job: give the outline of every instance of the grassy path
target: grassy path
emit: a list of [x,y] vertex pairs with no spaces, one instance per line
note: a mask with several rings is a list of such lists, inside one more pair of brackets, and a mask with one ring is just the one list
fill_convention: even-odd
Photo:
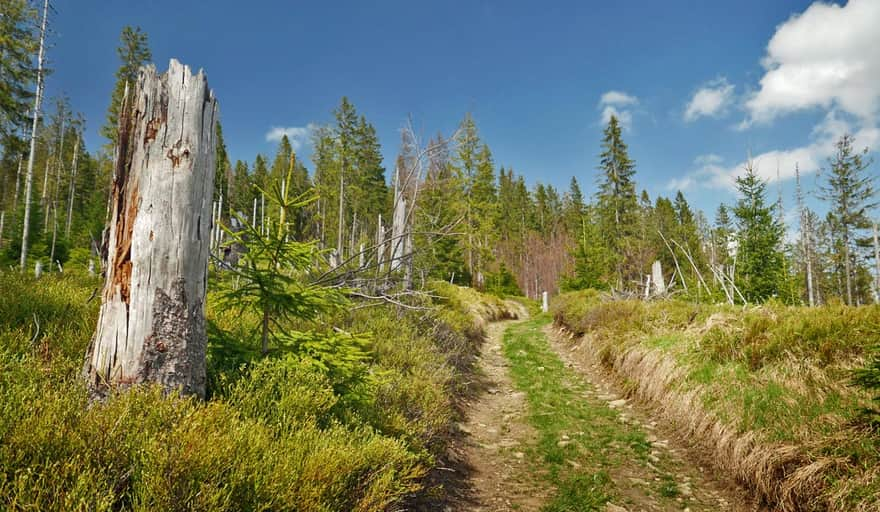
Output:
[[545,478],[556,490],[541,510],[549,512],[607,510],[611,511],[662,510],[744,510],[729,503],[695,466],[684,462],[681,457],[653,432],[653,426],[633,421],[629,403],[596,388],[587,375],[564,363],[547,338],[548,317],[539,318],[509,325],[503,336],[503,352],[510,365],[509,370],[514,386],[524,393],[527,406],[526,419],[535,430],[535,439],[527,453],[535,478]]

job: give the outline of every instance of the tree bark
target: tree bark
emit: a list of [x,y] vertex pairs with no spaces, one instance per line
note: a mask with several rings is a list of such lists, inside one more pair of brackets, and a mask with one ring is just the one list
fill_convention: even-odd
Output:
[[43,66],[45,51],[45,37],[47,25],[49,1],[45,0],[40,33],[40,41],[38,55],[37,77],[30,144],[25,186],[23,225],[20,259],[20,269],[23,274],[26,270],[29,238],[30,215],[33,183],[34,164],[36,149],[36,134],[39,122],[39,116],[44,90],[44,77]]
[[101,397],[111,388],[121,388],[140,383],[158,383],[168,390],[201,397],[205,396],[206,364],[205,301],[211,225],[210,211],[214,179],[217,105],[203,72],[193,75],[189,68],[172,59],[167,73],[160,76],[153,65],[142,68],[120,114],[119,133],[111,201],[111,218],[108,243],[108,266],[96,334],[87,356],[85,372],[93,396]]
[[75,143],[69,187],[65,233],[67,238],[69,239],[71,230],[73,209],[75,200],[76,188],[76,183],[79,148],[80,139],[78,134],[77,139]]
[[875,303],[880,303],[880,240],[878,234],[878,222],[873,222],[873,244],[875,260]]

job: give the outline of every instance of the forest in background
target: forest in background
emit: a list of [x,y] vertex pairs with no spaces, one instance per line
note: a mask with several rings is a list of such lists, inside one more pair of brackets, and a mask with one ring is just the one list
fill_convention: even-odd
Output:
[[[375,128],[346,97],[332,110],[333,122],[313,130],[311,163],[298,159],[287,136],[283,136],[274,155],[256,154],[252,161],[230,160],[219,123],[214,193],[217,221],[229,225],[235,214],[268,230],[279,214],[267,209],[264,191],[292,176],[286,188],[296,195],[314,191],[319,199],[301,210],[286,229],[298,240],[317,240],[322,248],[335,249],[335,264],[370,261],[386,258],[395,269],[403,262],[414,284],[439,279],[499,293],[539,297],[541,292],[593,288],[638,294],[657,286],[701,300],[753,303],[775,298],[789,304],[819,304],[839,300],[851,305],[876,302],[879,264],[872,217],[877,202],[868,150],[850,136],[842,137],[822,172],[821,185],[809,202],[798,181],[796,198],[777,196],[750,165],[737,180],[738,200],[709,214],[692,209],[683,193],[653,198],[637,184],[638,165],[630,158],[619,122],[612,117],[597,145],[597,168],[572,178],[566,191],[540,182],[531,187],[515,169],[496,163],[472,116],[465,115],[455,133],[423,139],[408,122],[401,130],[399,149],[395,162],[384,162]],[[125,84],[135,81],[139,67],[152,59],[146,33],[128,26],[121,33],[116,84],[101,131],[106,145],[90,153],[83,140],[85,120],[65,96],[47,99],[35,126],[29,255],[49,269],[68,262],[83,266],[100,252],[112,177],[116,127]],[[39,40],[39,12],[24,2],[11,2],[3,21],[9,48],[3,52],[0,182],[0,210],[3,220],[0,241],[5,266],[20,260],[35,81],[34,56]],[[654,261],[660,260],[664,284],[645,282]],[[397,239],[406,247],[407,260],[396,264]],[[393,225],[396,208],[404,202],[403,227]],[[810,209],[806,203],[819,204],[825,212]],[[786,226],[785,217],[797,219],[794,226]]]

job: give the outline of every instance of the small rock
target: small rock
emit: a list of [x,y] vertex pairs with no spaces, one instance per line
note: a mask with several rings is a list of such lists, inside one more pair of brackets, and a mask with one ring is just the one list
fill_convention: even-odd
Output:
[[609,406],[613,408],[618,408],[624,406],[628,402],[624,399],[617,399],[619,400],[614,400],[608,403]]
[[546,369],[542,366],[538,366],[540,367],[537,367],[537,371],[542,372]]
[[523,452],[514,452],[514,454],[513,454],[516,459],[523,459],[525,455]]
[[557,446],[561,448],[569,445],[570,443],[571,445],[571,441],[569,441],[561,440],[557,442]]

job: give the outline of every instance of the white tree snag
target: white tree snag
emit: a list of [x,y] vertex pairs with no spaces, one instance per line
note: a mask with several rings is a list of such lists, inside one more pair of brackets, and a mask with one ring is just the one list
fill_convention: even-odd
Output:
[[44,72],[43,67],[45,52],[45,39],[48,15],[49,0],[45,0],[43,9],[38,56],[37,74],[32,127],[30,138],[30,145],[25,183],[25,194],[24,199],[25,203],[23,219],[23,230],[21,242],[20,269],[23,274],[26,270],[29,245],[29,233],[34,167],[36,148],[36,136],[39,123],[39,118],[44,89]]
[[96,334],[87,356],[85,371],[92,393],[100,397],[109,388],[121,388],[140,383],[159,383],[168,391],[178,390],[181,394],[204,396],[206,376],[206,338],[204,314],[211,225],[211,209],[214,173],[217,103],[202,71],[193,76],[189,68],[172,59],[167,73],[160,76],[153,65],[142,68],[129,96],[133,100],[120,117],[120,130],[112,192],[108,250],[108,268]]
[[392,244],[391,251],[390,270],[393,272],[399,269],[402,264],[402,259],[406,253],[406,212],[407,206],[400,183],[400,172],[397,168],[396,175],[394,193],[394,206],[392,222]]
[[384,272],[386,247],[385,232],[385,228],[383,224],[382,216],[380,213],[378,217],[377,240],[377,267],[379,272]]
[[659,260],[655,260],[652,266],[651,282],[653,283],[654,287],[654,293],[659,295],[660,294],[664,294],[666,291],[666,286],[663,275],[661,262]]

